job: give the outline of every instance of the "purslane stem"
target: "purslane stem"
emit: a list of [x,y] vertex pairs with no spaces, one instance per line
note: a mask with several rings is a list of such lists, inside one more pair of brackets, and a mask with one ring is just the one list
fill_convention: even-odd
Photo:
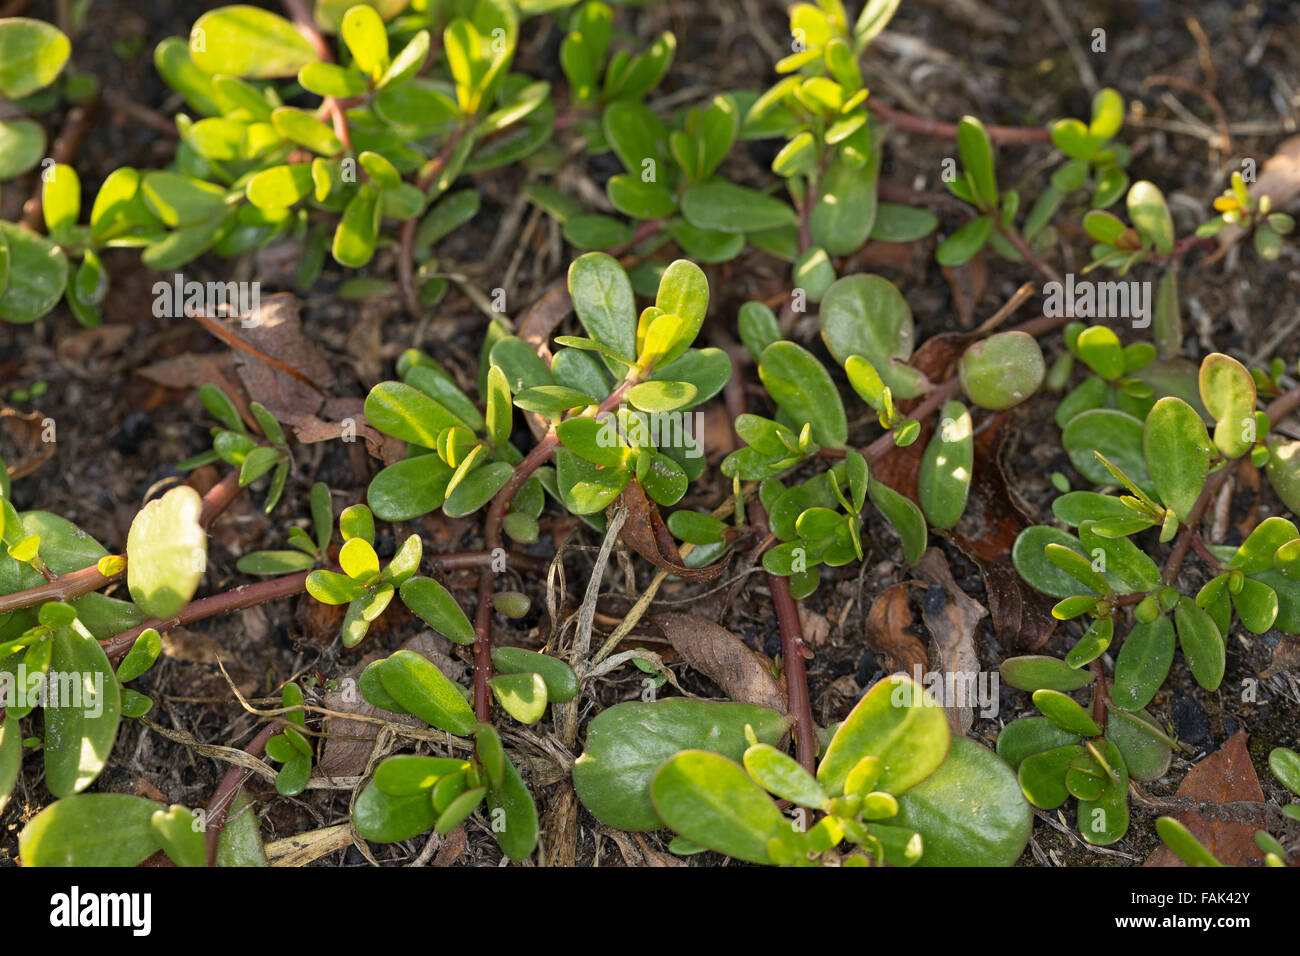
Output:
[[[510,477],[493,498],[486,517],[484,530],[485,550],[489,555],[502,546],[502,524],[510,504],[531,475],[551,458],[561,442],[553,425],[512,473]],[[479,721],[488,721],[489,683],[492,671],[491,652],[491,631],[494,574],[490,564],[480,566],[475,619],[474,667],[475,711]],[[628,389],[638,381],[637,377],[628,377],[600,403],[596,415],[610,413],[620,405]]]

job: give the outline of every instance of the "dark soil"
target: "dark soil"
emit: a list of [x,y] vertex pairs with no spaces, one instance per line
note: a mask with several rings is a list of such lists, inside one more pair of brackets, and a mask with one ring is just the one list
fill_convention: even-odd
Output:
[[[194,391],[163,388],[135,373],[144,366],[191,352],[225,361],[229,351],[192,321],[152,317],[152,274],[127,251],[108,256],[114,277],[102,329],[83,331],[63,309],[30,327],[0,326],[0,402],[58,423],[54,455],[13,485],[16,505],[62,514],[119,552],[134,513],[156,485],[177,478],[174,463],[207,447],[209,422]],[[1299,9],[1283,0],[1190,3],[1110,1],[1061,4],[1085,51],[1094,28],[1106,30],[1107,54],[1084,54],[1100,85],[1112,85],[1142,108],[1121,135],[1133,148],[1132,176],[1157,182],[1169,199],[1180,235],[1192,231],[1245,157],[1262,164],[1295,129],[1300,108]],[[906,4],[867,64],[871,94],[899,108],[950,121],[967,112],[1001,125],[1040,125],[1060,116],[1088,116],[1090,97],[1074,59],[1037,0],[926,0]],[[302,596],[171,633],[164,658],[139,684],[158,703],[148,720],[201,742],[241,747],[256,732],[215,663],[220,656],[241,693],[272,706],[284,680],[342,677],[367,653],[394,649],[421,629],[417,620],[393,610],[360,648],[344,652],[335,639],[339,621]],[[407,346],[423,347],[471,382],[486,317],[457,285],[431,314],[413,322],[396,297],[348,301],[335,295],[346,274],[332,263],[301,303],[308,334],[332,364],[344,395],[363,396]],[[1285,672],[1260,684],[1257,701],[1242,702],[1241,687],[1268,666],[1279,634],[1252,635],[1237,628],[1229,638],[1228,670],[1220,692],[1206,693],[1193,682],[1181,658],[1150,710],[1191,747],[1148,792],[1171,796],[1189,767],[1243,727],[1267,797],[1283,796],[1265,767],[1271,746],[1296,746],[1300,684]],[[763,88],[775,79],[769,64],[788,47],[783,5],[764,0],[705,3],[670,1],[618,13],[618,26],[643,39],[672,28],[681,43],[659,105],[691,105],[721,89]],[[1190,355],[1218,348],[1243,359],[1298,358],[1299,261],[1293,244],[1271,265],[1246,252],[1205,269],[1184,269],[1182,289]],[[439,246],[442,265],[482,291],[502,287],[516,316],[568,266],[556,226],[523,202],[519,168],[476,176],[485,204],[478,218]],[[808,663],[814,711],[823,726],[840,719],[884,669],[864,640],[864,618],[876,593],[907,576],[893,532],[875,525],[866,563],[831,571],[805,607],[816,656]],[[308,489],[318,480],[333,488],[335,510],[361,499],[379,464],[338,441],[299,447],[284,500],[268,519],[259,492],[241,496],[214,528],[204,594],[241,584],[234,561],[249,550],[283,546],[290,522],[306,525]],[[152,68],[151,50],[166,35],[184,35],[207,3],[148,4],[95,0],[91,27],[74,41],[75,69],[94,73],[111,96],[171,115],[180,105]],[[614,835],[568,799],[563,750],[548,719],[507,733],[507,744],[523,759],[547,827],[563,835],[552,853],[585,866],[663,863],[665,837]],[[972,322],[962,323],[955,289],[934,262],[932,241],[887,258],[871,249],[849,271],[878,271],[899,285],[917,317],[917,341],[981,323],[1034,274],[994,257],[981,268]],[[206,802],[227,766],[128,719],[97,790],[132,792],[194,807]],[[1031,519],[1051,521],[1052,470],[1084,486],[1060,448],[1051,395],[1040,395],[1009,416],[1001,465]],[[769,656],[779,650],[776,619],[761,574],[701,598],[699,585],[668,584],[655,607],[711,616]],[[1041,814],[1023,864],[1138,865],[1158,843],[1151,823],[1159,811],[1135,803],[1128,836],[1106,851],[1086,847],[1074,834],[1071,813]],[[88,194],[116,166],[160,167],[175,144],[106,101],[75,163]],[[350,790],[311,789],[289,800],[258,778],[250,783],[268,842],[346,820]],[[956,150],[949,140],[890,132],[881,183],[919,203],[942,192],[940,164]],[[709,271],[717,321],[729,325],[742,301],[780,295],[787,280],[784,265],[753,254]],[[534,553],[547,558],[564,542],[568,615],[576,611],[600,537],[551,509]],[[239,263],[210,258],[187,268],[194,278],[258,277],[265,293],[292,288],[296,251],[277,246]],[[38,759],[29,758],[10,806],[0,816],[0,862],[14,863],[17,833],[48,801]],[[449,521],[438,513],[382,539],[381,555],[413,530],[423,535],[426,553],[480,549],[481,520]],[[648,565],[614,560],[606,573],[598,629],[610,631],[651,578]],[[526,23],[516,69],[556,80],[557,27],[547,16]],[[1046,181],[1049,149],[1002,147],[999,180],[1021,187],[1028,203]],[[556,184],[581,197],[614,170],[558,135],[573,160]],[[643,673],[628,666],[597,682],[582,715],[641,694]],[[519,623],[496,617],[497,641],[539,647],[558,624],[537,612]],[[971,733],[991,744],[1002,724],[1031,709],[1027,695],[1003,685],[998,717],[978,720]],[[766,182],[771,145],[735,148],[727,170],[737,181]],[[501,855],[482,820],[475,819],[458,864],[496,865]],[[958,549],[936,537],[960,586],[984,604],[981,574]],[[717,474],[698,482],[683,505],[715,507],[730,490]],[[1008,654],[985,619],[977,643],[981,666],[992,673]],[[381,864],[409,864],[430,837],[369,849]],[[1063,234],[1061,271],[1080,271],[1088,246],[1078,232]],[[1282,510],[1266,486],[1257,513],[1243,501],[1230,517],[1229,544],[1239,522]],[[721,407],[709,411],[711,461],[729,449]],[[686,690],[715,698],[720,691],[680,662],[671,665]],[[1040,652],[1062,656],[1080,630],[1062,625]],[[858,403],[852,442],[860,448],[879,432]],[[670,652],[653,627],[642,623],[627,644]],[[322,856],[316,865],[351,866],[367,862],[356,847]],[[31,453],[0,428],[0,453],[12,466]],[[469,608],[476,575],[464,571],[445,578]],[[544,609],[546,581],[518,576],[515,585]],[[31,183],[4,191],[3,216],[12,220]],[[391,279],[393,254],[383,249],[365,273]],[[33,402],[12,402],[9,393],[40,381],[48,390]],[[1218,142],[1213,97],[1229,119],[1230,149]],[[819,350],[815,319],[795,327],[794,337]],[[52,3],[31,3],[25,15],[52,18]],[[1211,96],[1158,80],[1178,76]],[[192,480],[211,485],[220,473],[206,468]],[[65,115],[57,108],[45,120],[56,133]],[[1062,347],[1054,335],[1043,342],[1050,360]],[[1036,294],[1014,321],[1036,315]]]

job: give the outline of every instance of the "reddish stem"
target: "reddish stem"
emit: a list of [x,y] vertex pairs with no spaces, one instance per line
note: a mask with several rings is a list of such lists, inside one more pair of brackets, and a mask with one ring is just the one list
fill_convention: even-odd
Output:
[[[46,584],[0,596],[0,614],[52,601],[69,602],[121,579],[126,570],[110,576],[101,575],[96,564],[75,571],[56,576]],[[229,505],[240,491],[238,471],[231,471],[204,495],[199,524],[206,529]]]
[[215,615],[248,608],[270,601],[292,596],[305,590],[305,582],[310,571],[303,571],[294,574],[239,587],[191,602],[169,619],[150,619],[138,626],[101,641],[100,644],[111,661],[117,662],[130,650],[135,641],[145,629],[152,628],[161,633],[179,626],[184,626]]
[[[237,765],[231,765],[221,780],[208,803],[205,826],[206,865],[211,867],[216,865],[216,856],[219,837],[226,821],[228,809],[242,786],[252,773],[250,769]],[[252,757],[259,758],[263,755],[267,743],[278,731],[283,721],[276,719],[264,727],[243,750]]]
[[[491,625],[493,605],[493,572],[490,563],[481,566],[478,584],[475,621],[474,666],[475,712],[480,721],[488,721],[489,688],[488,683],[492,673],[491,650]],[[560,444],[556,431],[552,427],[518,466],[492,500],[485,521],[485,550],[489,555],[502,545],[502,523],[511,502],[534,471],[548,461]],[[635,378],[623,382],[601,402],[596,415],[611,412],[619,406],[628,388],[635,384]]]
[[[872,96],[866,102],[868,109],[882,122],[904,131],[953,139],[957,137],[958,125],[921,117],[888,106]],[[1013,127],[986,125],[985,130],[991,141],[1008,144],[1027,144],[1046,143],[1051,141],[1049,129],[1042,127]]]

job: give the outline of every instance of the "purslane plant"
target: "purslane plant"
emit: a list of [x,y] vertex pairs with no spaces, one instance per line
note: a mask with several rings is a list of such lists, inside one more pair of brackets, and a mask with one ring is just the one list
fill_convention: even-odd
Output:
[[[1010,865],[1020,854],[1028,840],[1031,818],[1006,765],[987,748],[964,737],[951,737],[946,716],[926,691],[906,676],[896,675],[876,683],[830,736],[815,777],[780,749],[759,740],[751,727],[746,727],[747,746],[739,763],[711,750],[687,749],[674,754],[655,769],[648,789],[656,813],[678,836],[671,847],[680,854],[709,849],[753,863],[801,866],[835,864],[848,866],[891,865]],[[781,811],[773,797],[794,805],[794,820]],[[811,824],[811,810],[825,814]]]
[[[861,451],[849,446],[849,419],[837,381],[810,350],[789,339],[789,317],[754,301],[740,309],[739,332],[775,410],[734,417],[743,446],[721,466],[735,487],[734,522],[744,525],[747,493],[771,536],[761,561],[798,599],[816,588],[819,569],[861,560],[867,499],[897,530],[909,563],[924,553],[928,530],[960,522],[971,483],[976,409],[1007,410],[1047,385],[1064,389],[1077,360],[1093,373],[1057,407],[1066,450],[1085,479],[1129,494],[1066,493],[1056,515],[1079,533],[1032,527],[1016,542],[1015,562],[1028,584],[1062,598],[1056,616],[1094,619],[1066,659],[1009,659],[1002,673],[1047,715],[1010,724],[998,749],[1021,775],[999,808],[1081,801],[1080,828],[1093,843],[1119,840],[1128,819],[1124,781],[1163,774],[1172,743],[1145,708],[1166,676],[1177,639],[1202,686],[1218,686],[1232,611],[1251,629],[1287,628],[1300,603],[1289,582],[1300,536],[1286,518],[1269,518],[1237,549],[1202,542],[1199,522],[1237,460],[1263,465],[1288,507],[1300,505],[1300,456],[1269,425],[1296,405],[1277,367],[1251,371],[1217,353],[1189,373],[1167,354],[1181,346],[1172,269],[1195,244],[1177,240],[1162,194],[1146,181],[1127,190],[1130,225],[1095,208],[1084,217],[1096,265],[1165,267],[1153,347],[1077,325],[1066,327],[1066,357],[1048,374],[1035,335],[1066,324],[1055,318],[964,343],[949,379],[931,382],[916,366],[911,309],[893,284],[875,275],[838,275],[835,261],[874,237],[908,242],[936,228],[929,212],[876,203],[881,148],[856,60],[898,5],[871,1],[851,30],[839,0],[791,9],[796,49],[768,94],[721,94],[665,123],[640,102],[671,62],[671,42],[606,60],[608,8],[588,3],[571,20],[562,64],[588,128],[599,111],[602,134],[628,171],[607,183],[609,202],[640,226],[584,215],[549,192],[574,246],[648,252],[670,240],[701,262],[730,260],[748,243],[794,263],[795,290],[816,303],[825,347],[885,433]],[[490,700],[525,725],[577,695],[579,677],[564,661],[492,643],[492,613],[514,605],[493,578],[503,539],[535,542],[546,495],[602,531],[611,505],[643,515],[656,537],[632,545],[661,570],[685,577],[746,537],[715,517],[683,509],[668,516],[667,530],[698,548],[688,564],[659,532],[657,506],[675,506],[706,467],[697,443],[665,428],[725,388],[733,363],[723,349],[694,347],[710,304],[706,276],[693,262],[623,264],[599,251],[574,261],[567,285],[584,336],[556,335],[551,358],[495,322],[484,339],[476,402],[434,358],[411,350],[364,403],[369,423],[407,448],[340,517],[343,548],[331,551],[329,491],[311,494],[315,539],[293,528],[292,551],[241,562],[241,571],[278,574],[238,595],[193,601],[205,564],[209,503],[182,487],[145,506],[130,530],[125,564],[52,515],[4,511],[3,596],[31,592],[0,607],[0,671],[85,659],[119,695],[118,711],[43,742],[64,795],[85,789],[101,770],[119,718],[148,707],[120,685],[157,657],[158,629],[302,590],[327,603],[348,604],[341,642],[355,646],[395,597],[454,643],[474,646],[474,688],[460,686],[422,656],[401,650],[367,668],[359,683],[369,703],[454,734],[467,759],[408,755],[386,759],[353,808],[357,830],[379,842],[455,828],[483,803],[506,856],[525,858],[537,842],[537,809],[489,720]],[[106,245],[143,245],[147,264],[171,268],[208,249],[236,255],[292,233],[305,239],[303,281],[311,280],[330,244],[340,265],[364,266],[382,241],[382,216],[399,220],[398,280],[412,313],[446,287],[433,267],[414,274],[428,247],[477,210],[474,191],[447,192],[459,174],[526,157],[550,136],[554,114],[545,86],[509,72],[518,18],[505,0],[478,0],[409,11],[387,23],[368,6],[320,10],[340,36],[339,63],[309,18],[291,21],[250,7],[223,7],[200,18],[190,39],[160,45],[158,68],[201,118],[179,117],[181,144],[171,171],[118,170],[101,189],[87,227],[79,226],[80,189],[70,166],[56,166],[44,184],[48,256],[82,255],[68,301],[84,322],[106,287],[93,258]],[[927,777],[908,792],[871,781],[871,736],[897,718],[921,751],[938,752],[939,724],[881,698],[904,683],[882,681],[829,740],[821,767],[848,753],[862,769],[852,790],[809,774],[815,754],[800,742],[799,766],[775,750],[791,719],[759,708],[681,700],[617,705],[593,719],[573,780],[581,799],[603,822],[639,830],[669,824],[691,843],[762,863],[832,862],[842,838],[889,862],[915,862],[916,841],[871,817],[914,798],[932,777],[958,789],[980,774],[1008,776],[999,760],[960,737],[939,769],[908,753],[904,771]],[[1065,195],[1093,180],[1092,206],[1111,206],[1128,185],[1118,94],[1101,92],[1089,126],[1067,119],[1050,131],[1067,160],[1019,228],[1019,192],[997,187],[993,128],[967,116],[953,129],[963,173],[947,185],[978,213],[939,245],[939,262],[959,266],[985,247],[1054,277],[1040,256]],[[442,583],[416,574],[426,556],[416,534],[381,568],[372,520],[407,521],[433,512],[456,518],[487,508],[474,622]],[[203,459],[237,467],[221,484],[230,493],[269,474],[268,512],[286,483],[290,446],[279,423],[252,404],[265,444],[250,436],[229,399],[205,387],[204,404],[223,425]],[[261,745],[281,769],[280,792],[299,793],[312,767],[301,692],[291,683]],[[718,172],[734,142],[752,135],[786,138],[774,165],[793,202],[729,182]],[[1221,222],[1250,228],[1266,258],[1289,223],[1235,179]],[[893,448],[910,446],[934,417],[913,501],[876,478],[871,468]],[[135,807],[132,849],[194,860],[192,839],[170,843],[153,807]],[[12,787],[22,749],[11,709],[0,732],[0,793]],[[761,787],[828,816],[794,836]],[[1215,575],[1193,598],[1175,587],[1183,557],[1194,549]],[[1101,661],[1130,610],[1135,622],[1108,682]],[[1163,570],[1130,538],[1141,533],[1173,545]],[[1010,836],[974,862],[1011,862],[1024,846]],[[526,455],[512,442],[517,407],[537,439]],[[125,573],[131,603],[93,593]],[[302,110],[297,87],[263,82],[292,76],[322,102]],[[736,800],[746,819],[719,823],[708,811]],[[923,836],[929,863],[945,859],[944,838]],[[427,77],[420,70],[440,34],[444,58]],[[783,630],[797,609],[771,589]],[[1093,686],[1091,716],[1065,693]],[[811,731],[790,690],[797,735]],[[73,795],[68,820],[95,812]],[[808,478],[814,460],[837,460]],[[636,292],[655,299],[638,313]]]

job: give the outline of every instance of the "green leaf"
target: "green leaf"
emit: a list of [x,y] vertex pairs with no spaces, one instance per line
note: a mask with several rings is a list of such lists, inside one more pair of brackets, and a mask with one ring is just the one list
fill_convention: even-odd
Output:
[[1054,145],[1068,156],[1077,161],[1090,161],[1096,153],[1098,148],[1098,140],[1091,135],[1088,128],[1078,119],[1069,118],[1058,121],[1051,126],[1051,138]]
[[1231,595],[1232,604],[1245,627],[1256,634],[1262,634],[1272,627],[1278,616],[1280,608],[1278,594],[1271,588],[1257,580],[1246,578],[1242,583],[1241,590]]
[[443,506],[444,514],[451,518],[463,517],[476,511],[488,503],[506,483],[513,472],[512,466],[506,462],[496,461],[475,469],[462,479],[448,496]]
[[470,736],[474,731],[476,723],[473,711],[453,682],[446,678],[434,664],[419,655],[403,650],[392,655],[383,662],[379,675],[384,688],[405,710],[434,727],[462,736]]
[[218,838],[216,865],[220,867],[260,867],[268,865],[262,844],[259,822],[252,799],[242,790],[235,798],[228,813],[227,821]]
[[951,737],[945,713],[924,689],[906,676],[894,674],[878,682],[861,699],[835,733],[818,768],[817,779],[831,796],[841,795],[848,774],[863,757],[872,756],[881,759],[884,768],[875,788],[898,796],[925,779],[941,765],[949,752]]
[[690,404],[697,394],[695,385],[684,382],[648,381],[634,386],[625,393],[629,403],[641,411],[654,413],[675,411]]
[[922,459],[918,479],[918,488],[921,506],[930,525],[941,528],[950,528],[956,525],[965,509],[972,475],[973,459],[973,430],[969,412],[960,402],[950,401],[945,404],[940,414],[940,423],[926,449]]
[[531,855],[538,841],[539,825],[536,807],[528,788],[512,762],[506,757],[503,762],[503,777],[501,785],[489,785],[487,796],[487,805],[494,821],[498,818],[498,811],[504,811],[501,817],[505,825],[501,828],[493,827],[494,836],[502,850],[509,859],[517,861],[525,859]]
[[1017,774],[1019,784],[1024,794],[1035,807],[1047,810],[1055,809],[1065,803],[1070,795],[1066,785],[1067,773],[1072,762],[1088,751],[1081,745],[1066,745],[1028,756],[1021,762]]
[[671,757],[654,775],[651,792],[656,812],[669,827],[692,842],[736,858],[757,863],[771,863],[767,848],[769,841],[778,840],[790,833],[790,824],[768,796],[735,762],[723,756],[703,750],[688,750]]
[[854,165],[840,152],[832,161],[822,177],[816,198],[808,217],[809,234],[814,245],[823,249],[828,256],[848,255],[860,249],[871,234],[877,217],[877,182],[881,155],[879,150],[872,150],[867,166],[863,168]]
[[1079,527],[1079,538],[1081,545],[1094,563],[1099,563],[1104,567],[1107,580],[1114,584],[1125,586],[1131,591],[1150,591],[1161,587],[1160,569],[1151,558],[1126,537],[1106,537],[1095,532],[1096,522],[1084,520]]
[[788,341],[778,341],[763,350],[759,363],[760,378],[774,400],[799,424],[810,423],[815,441],[826,447],[843,447],[847,439],[847,421],[841,399],[829,374],[817,359],[803,347]]
[[734,760],[739,760],[747,747],[744,726],[751,725],[759,742],[775,744],[785,735],[790,724],[788,718],[765,708],[739,703],[723,703],[677,698],[650,702],[627,702],[605,709],[587,726],[587,747],[573,766],[573,784],[581,802],[601,823],[626,830],[653,830],[663,825],[650,799],[650,786],[655,770],[668,758],[684,750],[706,748]]
[[120,690],[113,669],[100,645],[83,627],[75,625],[54,630],[50,672],[59,676],[57,705],[52,690],[45,704],[45,739],[44,758],[47,788],[57,797],[65,797],[88,787],[105,767],[115,739],[120,716]]
[[1300,755],[1291,749],[1283,747],[1275,747],[1269,753],[1269,767],[1278,780],[1294,793],[1300,796]]
[[1168,848],[1186,864],[1193,867],[1219,867],[1223,866],[1211,852],[1202,845],[1186,826],[1174,817],[1162,816],[1156,819],[1156,830],[1161,839]]
[[1011,686],[1031,692],[1043,689],[1070,691],[1086,686],[1095,678],[1091,673],[1072,668],[1063,661],[1053,657],[1031,655],[1008,658],[1002,662],[1000,669],[1001,676]]
[[401,382],[390,381],[380,383],[373,387],[365,400],[364,412],[368,421],[381,432],[406,441],[429,448],[436,448],[438,435],[446,428],[462,424],[459,419],[442,405],[419,390]]
[[81,193],[81,184],[76,172],[72,167],[61,164],[56,164],[43,170],[41,194],[42,210],[47,230],[53,238],[58,239],[76,225],[80,215]]
[[1160,501],[1182,519],[1190,514],[1205,482],[1214,448],[1201,417],[1189,404],[1173,395],[1158,400],[1148,414],[1143,431],[1143,448],[1145,460]]
[[1079,743],[1080,737],[1059,728],[1045,717],[1025,717],[1013,721],[1005,726],[997,738],[996,752],[1014,770],[1018,770],[1025,758],[1057,748]]
[[22,738],[18,718],[8,711],[0,723],[0,811],[3,811],[8,802],[21,767],[22,755]]
[[[550,415],[573,409],[580,409],[600,402],[596,397],[579,390],[561,385],[549,385],[526,389],[514,396],[514,405],[524,410]],[[562,350],[571,353],[575,350]]]
[[220,7],[204,14],[192,26],[189,47],[195,65],[208,74],[226,74],[257,79],[295,76],[303,66],[318,59],[314,48],[289,20],[268,11],[245,5]]
[[1046,717],[1063,730],[1086,737],[1093,737],[1101,734],[1101,730],[1083,708],[1079,704],[1062,692],[1050,689],[1039,689],[1032,694],[1034,704]]
[[1125,373],[1124,350],[1115,332],[1106,326],[1097,325],[1085,329],[1076,337],[1074,351],[1099,377],[1111,382]]
[[1129,217],[1135,227],[1145,240],[1153,244],[1160,254],[1167,255],[1172,251],[1174,242],[1174,229],[1171,216],[1162,193],[1155,185],[1147,181],[1139,181],[1130,188],[1127,199]]
[[877,480],[871,480],[868,486],[868,493],[872,501],[899,534],[902,541],[904,556],[909,564],[915,564],[924,552],[927,539],[927,529],[923,513],[912,501]]
[[421,221],[416,233],[414,249],[425,250],[474,217],[479,210],[481,201],[476,189],[462,189],[445,195],[431,208]]
[[0,181],[12,179],[32,169],[44,157],[46,141],[44,129],[40,124],[29,119],[0,120]]
[[423,792],[403,797],[394,797],[385,793],[373,783],[361,790],[352,811],[352,821],[364,839],[380,843],[391,843],[408,839],[430,829],[435,825],[438,816],[427,793]]
[[992,147],[983,125],[977,118],[968,115],[962,117],[958,125],[957,138],[958,148],[964,170],[969,178],[978,205],[984,209],[990,209],[998,203],[998,192],[995,174]]
[[1214,352],[1203,360],[1199,374],[1199,389],[1202,400],[1211,417],[1216,420],[1214,443],[1227,458],[1239,458],[1250,449],[1256,436],[1255,418],[1256,388],[1253,379],[1243,365],[1229,356]]
[[1071,464],[1091,483],[1101,486],[1117,485],[1116,478],[1097,457],[1098,452],[1122,471],[1132,482],[1145,491],[1154,491],[1143,449],[1143,422],[1133,416],[1114,409],[1098,408],[1075,415],[1065,426],[1062,433],[1062,443],[1070,455]]
[[539,674],[528,673],[501,674],[490,679],[489,684],[500,706],[515,719],[525,724],[534,723],[543,716],[548,701],[545,682]]
[[400,755],[385,759],[375,771],[374,785],[389,796],[400,797],[429,792],[442,777],[467,770],[470,763],[461,759],[410,755]]
[[1169,743],[1151,716],[1144,711],[1132,713],[1116,709],[1108,712],[1106,735],[1122,754],[1126,767],[1133,778],[1142,781],[1157,781],[1168,771],[1172,757],[1172,751]]
[[313,189],[312,169],[308,163],[273,166],[256,174],[248,181],[245,191],[250,202],[259,208],[270,210],[288,208],[310,194]]
[[475,634],[473,626],[459,604],[447,589],[433,579],[421,577],[413,577],[403,583],[400,588],[401,597],[406,606],[428,625],[457,643],[467,645],[473,643]]
[[335,230],[331,248],[332,255],[339,264],[351,268],[360,268],[369,262],[375,251],[381,215],[378,193],[366,184],[348,202]]
[[226,209],[226,193],[220,187],[202,180],[172,172],[160,171],[145,174],[141,184],[141,194],[147,207],[168,227],[196,225],[207,222],[220,215]]
[[19,836],[18,849],[25,866],[41,867],[133,867],[158,851],[160,843],[151,822],[161,805],[150,800],[125,794],[102,794],[96,793],[65,797],[51,804],[26,824]]
[[63,250],[49,240],[13,223],[0,221],[0,247],[7,249],[7,282],[0,296],[0,318],[10,323],[23,324],[34,322],[53,309],[63,295],[68,279],[68,260]]
[[890,203],[879,203],[875,219],[869,238],[882,241],[900,243],[915,242],[933,233],[938,228],[938,219],[935,214],[926,209],[899,205]]
[[794,223],[795,217],[793,209],[785,203],[766,194],[719,179],[692,185],[683,193],[681,200],[682,213],[690,224],[702,229],[726,233],[741,233],[771,229]]
[[655,306],[664,313],[678,316],[682,320],[683,326],[676,345],[657,362],[661,366],[666,365],[683,354],[695,339],[708,311],[709,297],[708,281],[701,269],[689,260],[679,259],[669,264],[660,277]]
[[867,274],[858,274],[839,279],[830,286],[821,302],[820,317],[823,338],[833,357],[843,365],[854,355],[864,357],[877,371],[896,397],[903,398],[917,397],[924,389],[925,380],[917,371],[903,365],[911,355],[913,344],[913,318],[906,301],[894,285],[881,277]]
[[551,702],[564,702],[576,696],[578,689],[577,676],[569,665],[557,658],[515,647],[499,646],[492,650],[492,661],[497,671],[503,674],[537,673],[545,682],[547,699]]
[[805,807],[820,808],[829,797],[813,775],[785,753],[767,744],[754,744],[746,750],[743,759],[744,768],[755,781],[772,794]]
[[890,822],[920,832],[924,846],[920,866],[1012,866],[1027,845],[1032,827],[1032,815],[1015,775],[1004,761],[986,747],[965,737],[954,737],[947,758],[935,772],[898,798],[899,812]]
[[67,36],[51,24],[36,19],[13,17],[0,20],[0,94],[11,100],[21,99],[53,83],[63,68],[70,54],[71,46]]
[[435,455],[420,455],[394,463],[383,470],[372,480],[367,492],[367,501],[376,516],[385,521],[405,521],[432,512],[443,504],[445,490],[453,470]]
[[568,283],[576,314],[588,334],[598,343],[629,358],[636,353],[636,308],[631,285],[626,273],[613,257],[597,252],[582,255],[572,263],[568,276]]
[[389,45],[383,21],[377,12],[370,6],[359,4],[346,11],[341,23],[340,34],[358,68],[376,81],[381,77],[388,64]]
[[1033,336],[1019,330],[994,334],[984,341],[973,344],[962,354],[958,368],[962,388],[971,401],[984,408],[999,410],[1013,407],[1033,395],[1042,384],[1046,369],[1041,350]]
[[158,631],[153,628],[147,628],[137,638],[131,649],[118,665],[116,678],[123,683],[132,680],[147,671],[154,663],[161,652],[161,641]]
[[1109,779],[1101,797],[1096,801],[1080,800],[1077,813],[1080,833],[1087,842],[1100,846],[1112,844],[1122,838],[1128,827],[1129,816],[1127,794],[1129,784],[1127,771],[1122,756],[1113,743],[1107,740],[1103,755],[1117,779]]
[[993,219],[986,214],[968,221],[941,242],[935,253],[936,260],[941,266],[954,267],[962,265],[969,261],[984,247],[993,230]]
[[1198,683],[1207,690],[1215,691],[1222,681],[1226,664],[1225,657],[1226,650],[1223,637],[1213,619],[1190,599],[1183,597],[1174,609],[1174,618],[1180,645],[1189,667]]
[[127,582],[133,601],[150,616],[167,620],[191,599],[206,568],[207,552],[207,535],[199,520],[204,505],[200,496],[192,487],[181,485],[171,489],[161,497],[147,503],[134,517],[127,539]]
[[1175,644],[1174,626],[1166,615],[1161,615],[1149,623],[1137,622],[1131,629],[1116,659],[1114,684],[1111,693],[1112,702],[1117,708],[1127,711],[1137,711],[1149,704],[1167,676],[1174,656]]
[[156,809],[151,818],[151,825],[162,848],[170,859],[180,867],[201,867],[206,865],[206,851],[203,831],[194,813],[180,805],[173,805],[166,809]]

